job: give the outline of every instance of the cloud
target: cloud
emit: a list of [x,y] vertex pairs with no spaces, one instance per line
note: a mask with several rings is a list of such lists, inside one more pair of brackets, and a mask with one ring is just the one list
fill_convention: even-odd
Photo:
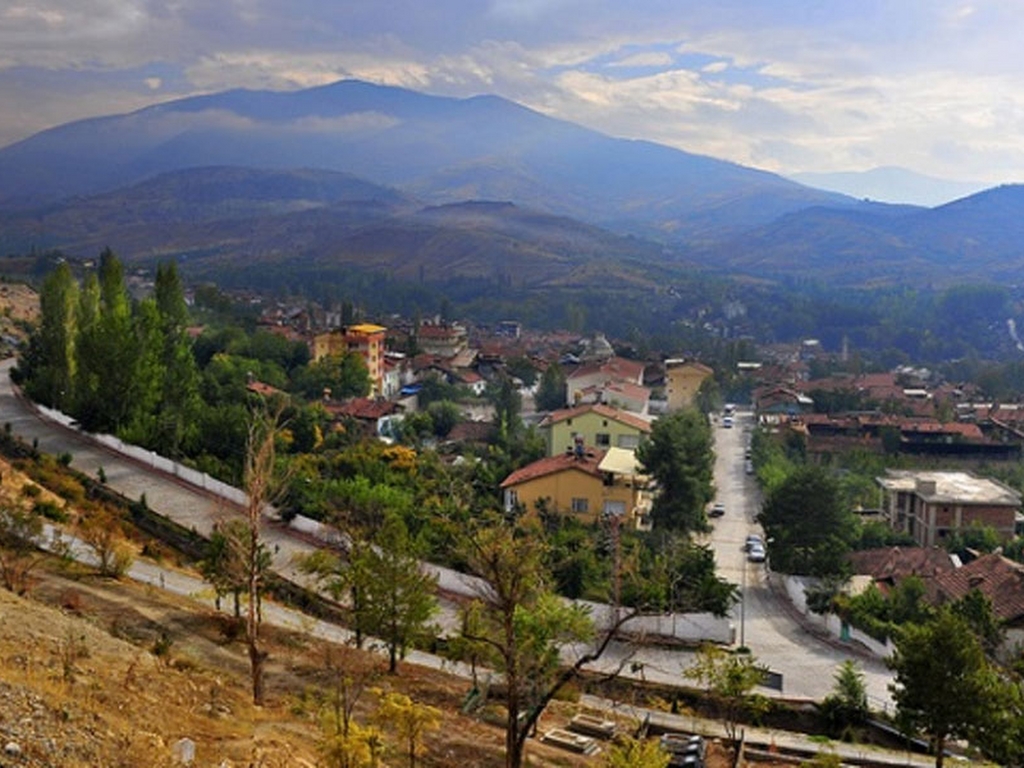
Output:
[[1024,23],[1015,5],[959,0],[861,0],[857,3],[807,3],[802,0],[724,0],[681,8],[677,0],[647,0],[639,5],[610,0],[398,0],[382,5],[376,0],[169,0],[15,0],[0,9],[0,144],[67,120],[140,108],[159,94],[162,99],[239,87],[289,89],[352,77],[455,97],[494,92],[547,113],[617,135],[648,139],[774,170],[797,171],[900,164],[937,175],[1001,179],[1024,176],[1024,86],[1024,58],[1017,53]]

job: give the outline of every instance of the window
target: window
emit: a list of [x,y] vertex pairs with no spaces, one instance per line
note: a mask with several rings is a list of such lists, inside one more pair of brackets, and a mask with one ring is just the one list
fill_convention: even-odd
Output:
[[618,447],[625,449],[636,449],[639,445],[639,436],[637,435],[624,434],[618,436],[617,441]]
[[610,446],[611,442],[610,438],[610,434],[606,433],[597,433],[595,436],[595,444],[599,447],[606,448]]
[[588,512],[588,498],[581,498],[573,497],[571,503],[571,509],[574,514],[584,514]]
[[506,511],[512,511],[519,504],[517,490],[509,488],[505,492],[505,507]]
[[571,426],[572,424],[572,419],[570,418],[568,419],[566,419],[566,424],[567,426]]

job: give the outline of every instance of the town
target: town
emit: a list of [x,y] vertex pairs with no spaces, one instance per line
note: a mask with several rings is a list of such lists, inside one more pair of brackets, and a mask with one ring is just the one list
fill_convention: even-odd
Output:
[[[977,750],[998,760],[1014,760],[1012,733],[1024,720],[1008,716],[997,738],[976,735],[1019,690],[1013,674],[1024,646],[1024,522],[1019,466],[1024,406],[992,399],[981,382],[949,381],[923,366],[871,371],[846,348],[828,351],[815,339],[759,346],[743,339],[721,360],[637,350],[603,334],[531,329],[511,318],[484,325],[447,317],[364,317],[353,303],[330,306],[184,287],[171,265],[140,286],[126,280],[118,258],[107,250],[96,265],[56,267],[41,288],[41,315],[4,337],[20,354],[4,364],[5,455],[24,471],[33,462],[74,473],[54,499],[34,492],[4,513],[4,585],[25,594],[44,519],[98,555],[102,574],[130,578],[145,558],[133,525],[180,551],[197,584],[212,584],[217,602],[232,595],[238,635],[248,644],[255,704],[278,688],[260,632],[262,600],[321,604],[314,615],[337,617],[358,649],[379,637],[392,675],[413,663],[471,665],[474,685],[461,710],[468,716],[501,702],[507,765],[518,765],[534,743],[588,755],[623,728],[621,711],[588,709],[554,725],[546,711],[567,684],[601,674],[639,690],[709,690],[704,737],[737,745],[739,730],[770,718],[761,701],[810,701],[820,706],[819,729],[837,739],[832,751],[846,760],[841,739],[883,741],[876,719],[909,736],[922,725],[939,762],[947,749]],[[674,742],[672,714],[631,709],[676,765],[705,762],[704,742]],[[533,611],[536,636],[502,635],[503,618]],[[960,695],[977,685],[978,705],[943,714],[939,703]],[[476,664],[505,676],[488,696]],[[777,745],[752,732],[746,750],[775,752]],[[521,583],[520,592],[492,592],[509,578]],[[180,533],[158,532],[157,518],[168,520]]]

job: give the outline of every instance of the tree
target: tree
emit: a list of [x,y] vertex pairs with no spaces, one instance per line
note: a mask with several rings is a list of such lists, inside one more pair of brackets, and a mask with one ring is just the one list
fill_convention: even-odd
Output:
[[[205,555],[200,565],[202,576],[214,587],[216,608],[220,610],[220,600],[229,593],[234,596],[234,616],[240,619],[240,594],[247,589],[247,564],[246,553],[251,533],[247,521],[242,519],[233,519],[215,526],[207,545]],[[261,544],[259,563],[262,582],[270,571],[271,557],[265,546]]]
[[[494,516],[478,529],[467,532],[463,541],[463,554],[471,572],[486,583],[464,615],[463,638],[479,646],[488,660],[504,677],[506,718],[505,729],[505,764],[507,768],[518,768],[522,764],[526,739],[546,706],[563,686],[577,675],[584,666],[598,659],[605,651],[616,629],[633,614],[625,613],[596,639],[593,624],[582,607],[564,602],[550,591],[543,563],[545,547],[537,531],[529,531]],[[591,650],[582,654],[568,667],[560,668],[559,651],[563,645],[595,640]]]
[[40,292],[40,328],[33,336],[24,362],[28,379],[27,390],[30,396],[42,403],[59,409],[67,407],[73,400],[77,363],[76,349],[77,333],[78,287],[68,265],[65,261],[48,275]]
[[535,397],[535,403],[538,410],[547,411],[557,410],[566,406],[566,376],[564,371],[558,363],[553,363],[548,366],[540,377],[540,382]]
[[863,725],[869,713],[864,675],[852,660],[847,660],[836,670],[834,691],[824,699],[820,708],[829,725],[832,736],[842,736],[849,728]]
[[646,471],[654,477],[660,490],[654,501],[652,516],[655,527],[687,533],[706,530],[707,524],[704,509],[713,494],[712,482],[714,457],[711,440],[711,431],[705,416],[696,410],[686,409],[659,419],[654,423],[649,440],[641,444],[636,455]]
[[825,577],[845,574],[847,569],[846,556],[857,536],[857,522],[855,516],[843,505],[838,483],[826,470],[813,465],[798,467],[770,493],[758,518],[765,530],[773,569],[789,574]]
[[359,644],[365,634],[383,639],[388,650],[390,674],[397,672],[397,661],[415,639],[424,637],[428,621],[437,610],[435,596],[436,578],[422,570],[415,547],[401,518],[393,513],[386,515],[384,522],[373,541],[351,540],[348,561],[344,562],[330,554],[319,552],[304,559],[303,569],[320,577],[334,595],[349,592],[354,625]]
[[656,740],[625,737],[610,745],[605,752],[602,762],[605,768],[667,768],[671,759],[671,755],[663,749]]
[[405,694],[393,692],[383,694],[376,716],[377,721],[392,728],[404,743],[409,761],[409,768],[415,768],[417,757],[423,753],[422,737],[426,732],[440,729],[442,712],[435,707],[415,702]]
[[246,638],[250,660],[254,706],[262,706],[264,701],[264,666],[267,655],[261,646],[259,633],[262,616],[258,606],[265,573],[265,550],[261,541],[261,522],[266,507],[271,504],[284,486],[277,472],[276,459],[276,441],[280,424],[280,410],[272,414],[262,409],[255,409],[250,418],[244,463],[243,483],[247,498],[245,512],[248,529],[243,552],[248,600],[246,619]]
[[713,645],[705,644],[699,650],[694,664],[683,672],[684,676],[705,687],[709,695],[719,706],[728,738],[735,743],[738,719],[745,714],[759,713],[765,709],[767,702],[762,696],[753,695],[753,689],[764,681],[766,670],[748,653],[733,653]]
[[503,443],[507,443],[515,438],[522,430],[521,410],[522,406],[522,398],[515,386],[511,377],[506,374],[502,374],[494,381],[489,384],[485,394],[495,407],[499,436]]
[[[20,595],[25,594],[28,590],[31,573],[48,556],[38,548],[43,532],[43,523],[41,518],[33,512],[16,507],[0,507],[0,576],[6,589]],[[64,548],[59,531],[55,529],[50,547],[51,551],[62,552]]]
[[126,573],[133,560],[133,551],[123,535],[118,518],[114,514],[102,507],[98,507],[88,512],[80,521],[78,527],[78,534],[94,551],[98,560],[98,569],[102,576],[118,578]]
[[897,721],[906,733],[923,730],[930,736],[936,757],[936,768],[942,768],[946,743],[951,738],[970,738],[973,732],[985,727],[989,718],[994,689],[993,676],[986,661],[983,649],[967,621],[946,608],[938,610],[934,618],[925,624],[904,626],[896,639],[896,649],[887,663],[894,672],[894,682],[889,685],[897,708]]

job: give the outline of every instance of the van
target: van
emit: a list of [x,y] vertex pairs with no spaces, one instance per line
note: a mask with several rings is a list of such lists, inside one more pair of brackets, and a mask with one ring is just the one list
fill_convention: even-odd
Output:
[[726,403],[724,406],[723,413],[725,416],[730,417],[735,415],[735,405],[731,403]]

